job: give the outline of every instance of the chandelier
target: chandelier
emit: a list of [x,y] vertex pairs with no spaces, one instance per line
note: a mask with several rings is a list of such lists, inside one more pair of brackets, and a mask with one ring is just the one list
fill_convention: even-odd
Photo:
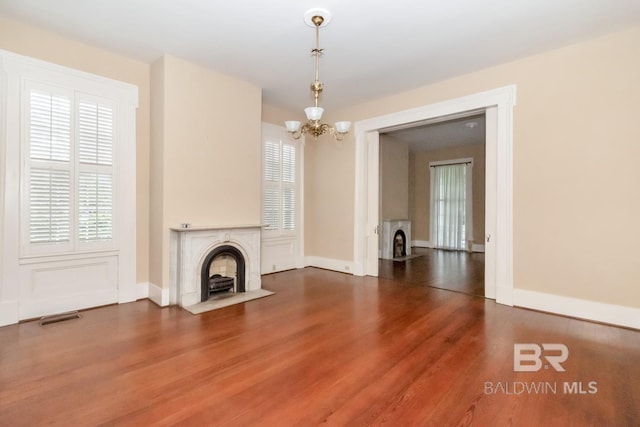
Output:
[[318,106],[320,94],[322,93],[324,85],[319,79],[319,59],[324,50],[319,48],[319,31],[320,27],[325,26],[330,22],[330,12],[324,9],[311,9],[305,13],[305,22],[310,26],[315,27],[316,35],[316,47],[310,51],[315,58],[315,78],[310,87],[314,97],[315,105],[304,109],[308,121],[302,125],[300,121],[285,121],[286,130],[291,134],[294,139],[298,139],[304,134],[313,136],[314,140],[326,133],[331,134],[336,140],[341,141],[348,132],[350,127],[350,121],[338,121],[333,126],[320,122],[324,109]]

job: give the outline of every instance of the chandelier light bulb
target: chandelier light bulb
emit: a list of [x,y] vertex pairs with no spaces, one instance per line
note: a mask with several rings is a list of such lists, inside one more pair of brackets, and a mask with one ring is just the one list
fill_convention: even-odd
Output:
[[309,107],[304,110],[308,120],[320,120],[322,116],[324,109],[320,107]]
[[295,132],[299,131],[301,124],[301,122],[299,121],[285,121],[285,125],[288,132]]
[[349,132],[351,122],[347,121],[340,121],[335,123],[335,128],[338,133],[342,133],[345,134]]

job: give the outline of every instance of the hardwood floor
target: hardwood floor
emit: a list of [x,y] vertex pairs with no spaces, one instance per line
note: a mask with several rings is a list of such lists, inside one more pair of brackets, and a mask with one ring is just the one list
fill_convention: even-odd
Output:
[[484,253],[469,253],[462,251],[452,251],[413,247],[412,254],[420,257],[402,261],[379,259],[379,277],[415,284],[449,290],[484,297],[485,293],[484,286]]
[[[177,307],[161,308],[146,300],[82,312],[82,318],[40,327],[37,321],[0,328],[0,426],[170,425],[307,426],[321,424],[343,426],[387,425],[566,426],[637,426],[640,421],[640,332],[498,305],[489,300],[402,281],[353,276],[310,268],[263,276],[263,287],[276,292],[273,296],[195,316]],[[514,372],[513,343],[563,343],[569,348],[569,358],[562,364],[567,372],[557,372],[551,367],[535,372]],[[550,384],[535,392],[530,384]],[[596,384],[597,392],[589,394],[589,381]],[[571,384],[572,395],[564,392],[564,382]],[[531,391],[516,393],[526,385]]]

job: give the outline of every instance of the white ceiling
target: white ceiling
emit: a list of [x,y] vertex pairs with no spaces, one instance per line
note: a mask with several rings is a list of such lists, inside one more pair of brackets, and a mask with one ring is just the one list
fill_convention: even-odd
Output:
[[313,61],[309,54],[314,42],[314,30],[303,23],[304,11],[316,7],[328,8],[332,14],[332,22],[320,33],[320,44],[326,51],[321,61],[320,76],[326,87],[320,104],[328,108],[348,105],[409,89],[606,33],[618,29],[640,23],[640,0],[449,0],[445,1],[405,0],[386,1],[378,0],[143,0],[0,0],[0,14],[5,14],[149,63],[167,53],[261,85],[265,102],[287,108],[300,109],[312,103],[308,86],[313,79]]
[[486,132],[485,127],[485,115],[484,113],[475,115],[452,119],[424,125],[419,125],[404,129],[387,132],[384,133],[397,139],[407,142],[411,152],[433,150],[448,147],[484,144]]

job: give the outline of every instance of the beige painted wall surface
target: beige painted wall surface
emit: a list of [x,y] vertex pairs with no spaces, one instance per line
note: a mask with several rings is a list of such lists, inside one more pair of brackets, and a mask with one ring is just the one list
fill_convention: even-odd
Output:
[[136,115],[136,193],[137,197],[136,210],[136,247],[136,281],[146,283],[149,279],[149,205],[150,99],[149,65],[70,39],[0,15],[0,48],[23,55],[136,85],[139,92],[139,105]]
[[164,235],[163,231],[164,217],[164,127],[165,102],[164,98],[165,88],[164,66],[166,58],[162,57],[151,65],[150,74],[151,100],[151,120],[150,137],[151,141],[150,160],[150,176],[154,178],[150,179],[150,216],[149,221],[150,227],[149,250],[149,282],[158,285],[163,284],[163,265]]
[[379,158],[380,164],[380,220],[387,219],[409,219],[409,151],[408,144],[405,142],[384,134],[380,134],[380,154]]
[[[161,179],[162,189],[153,191],[161,194],[161,220],[154,219],[157,207],[154,203],[151,213],[153,225],[163,224],[157,232],[163,236],[162,260],[152,259],[154,280],[159,280],[163,287],[168,287],[169,255],[169,227],[175,227],[182,223],[213,226],[259,224],[261,217],[261,89],[257,86],[198,66],[172,56],[164,56],[163,61],[153,64],[154,86],[162,86],[163,100],[160,110],[162,116],[161,137],[163,153],[158,165],[153,167],[152,181]],[[162,263],[162,278],[158,277],[157,264]]]
[[457,146],[435,150],[415,152],[410,153],[411,173],[409,180],[409,195],[411,202],[410,217],[412,221],[412,239],[417,240],[430,241],[430,177],[429,162],[467,158],[473,158],[472,179],[473,238],[474,244],[483,244],[484,235],[485,203],[485,150],[482,144]]
[[[307,138],[305,149],[305,176],[304,180],[305,202],[305,256],[323,257],[336,260],[349,261],[353,260],[353,233],[354,221],[353,198],[355,174],[354,170],[355,154],[352,143],[338,142],[328,136],[324,136],[315,141],[311,138]],[[322,119],[329,123],[333,123],[337,120],[329,116]]]
[[291,111],[268,104],[262,103],[262,121],[268,123],[283,127],[286,120],[303,120],[304,116],[304,111]]
[[[637,124],[640,113],[640,26],[595,39],[367,103],[331,112],[337,116],[356,121],[430,104],[511,84],[517,84],[517,105],[514,111],[514,284],[517,288],[624,306],[640,307],[640,264],[637,259],[637,247],[640,240],[640,194],[637,190],[640,174],[637,161],[640,157]],[[308,176],[310,187],[318,187],[318,194],[310,208],[316,213],[307,224],[307,247],[314,251],[307,254],[353,260],[354,165],[355,147],[352,133],[338,149],[328,145],[315,152],[313,174]],[[323,232],[338,223],[339,233],[347,236],[338,247],[334,238]]]

